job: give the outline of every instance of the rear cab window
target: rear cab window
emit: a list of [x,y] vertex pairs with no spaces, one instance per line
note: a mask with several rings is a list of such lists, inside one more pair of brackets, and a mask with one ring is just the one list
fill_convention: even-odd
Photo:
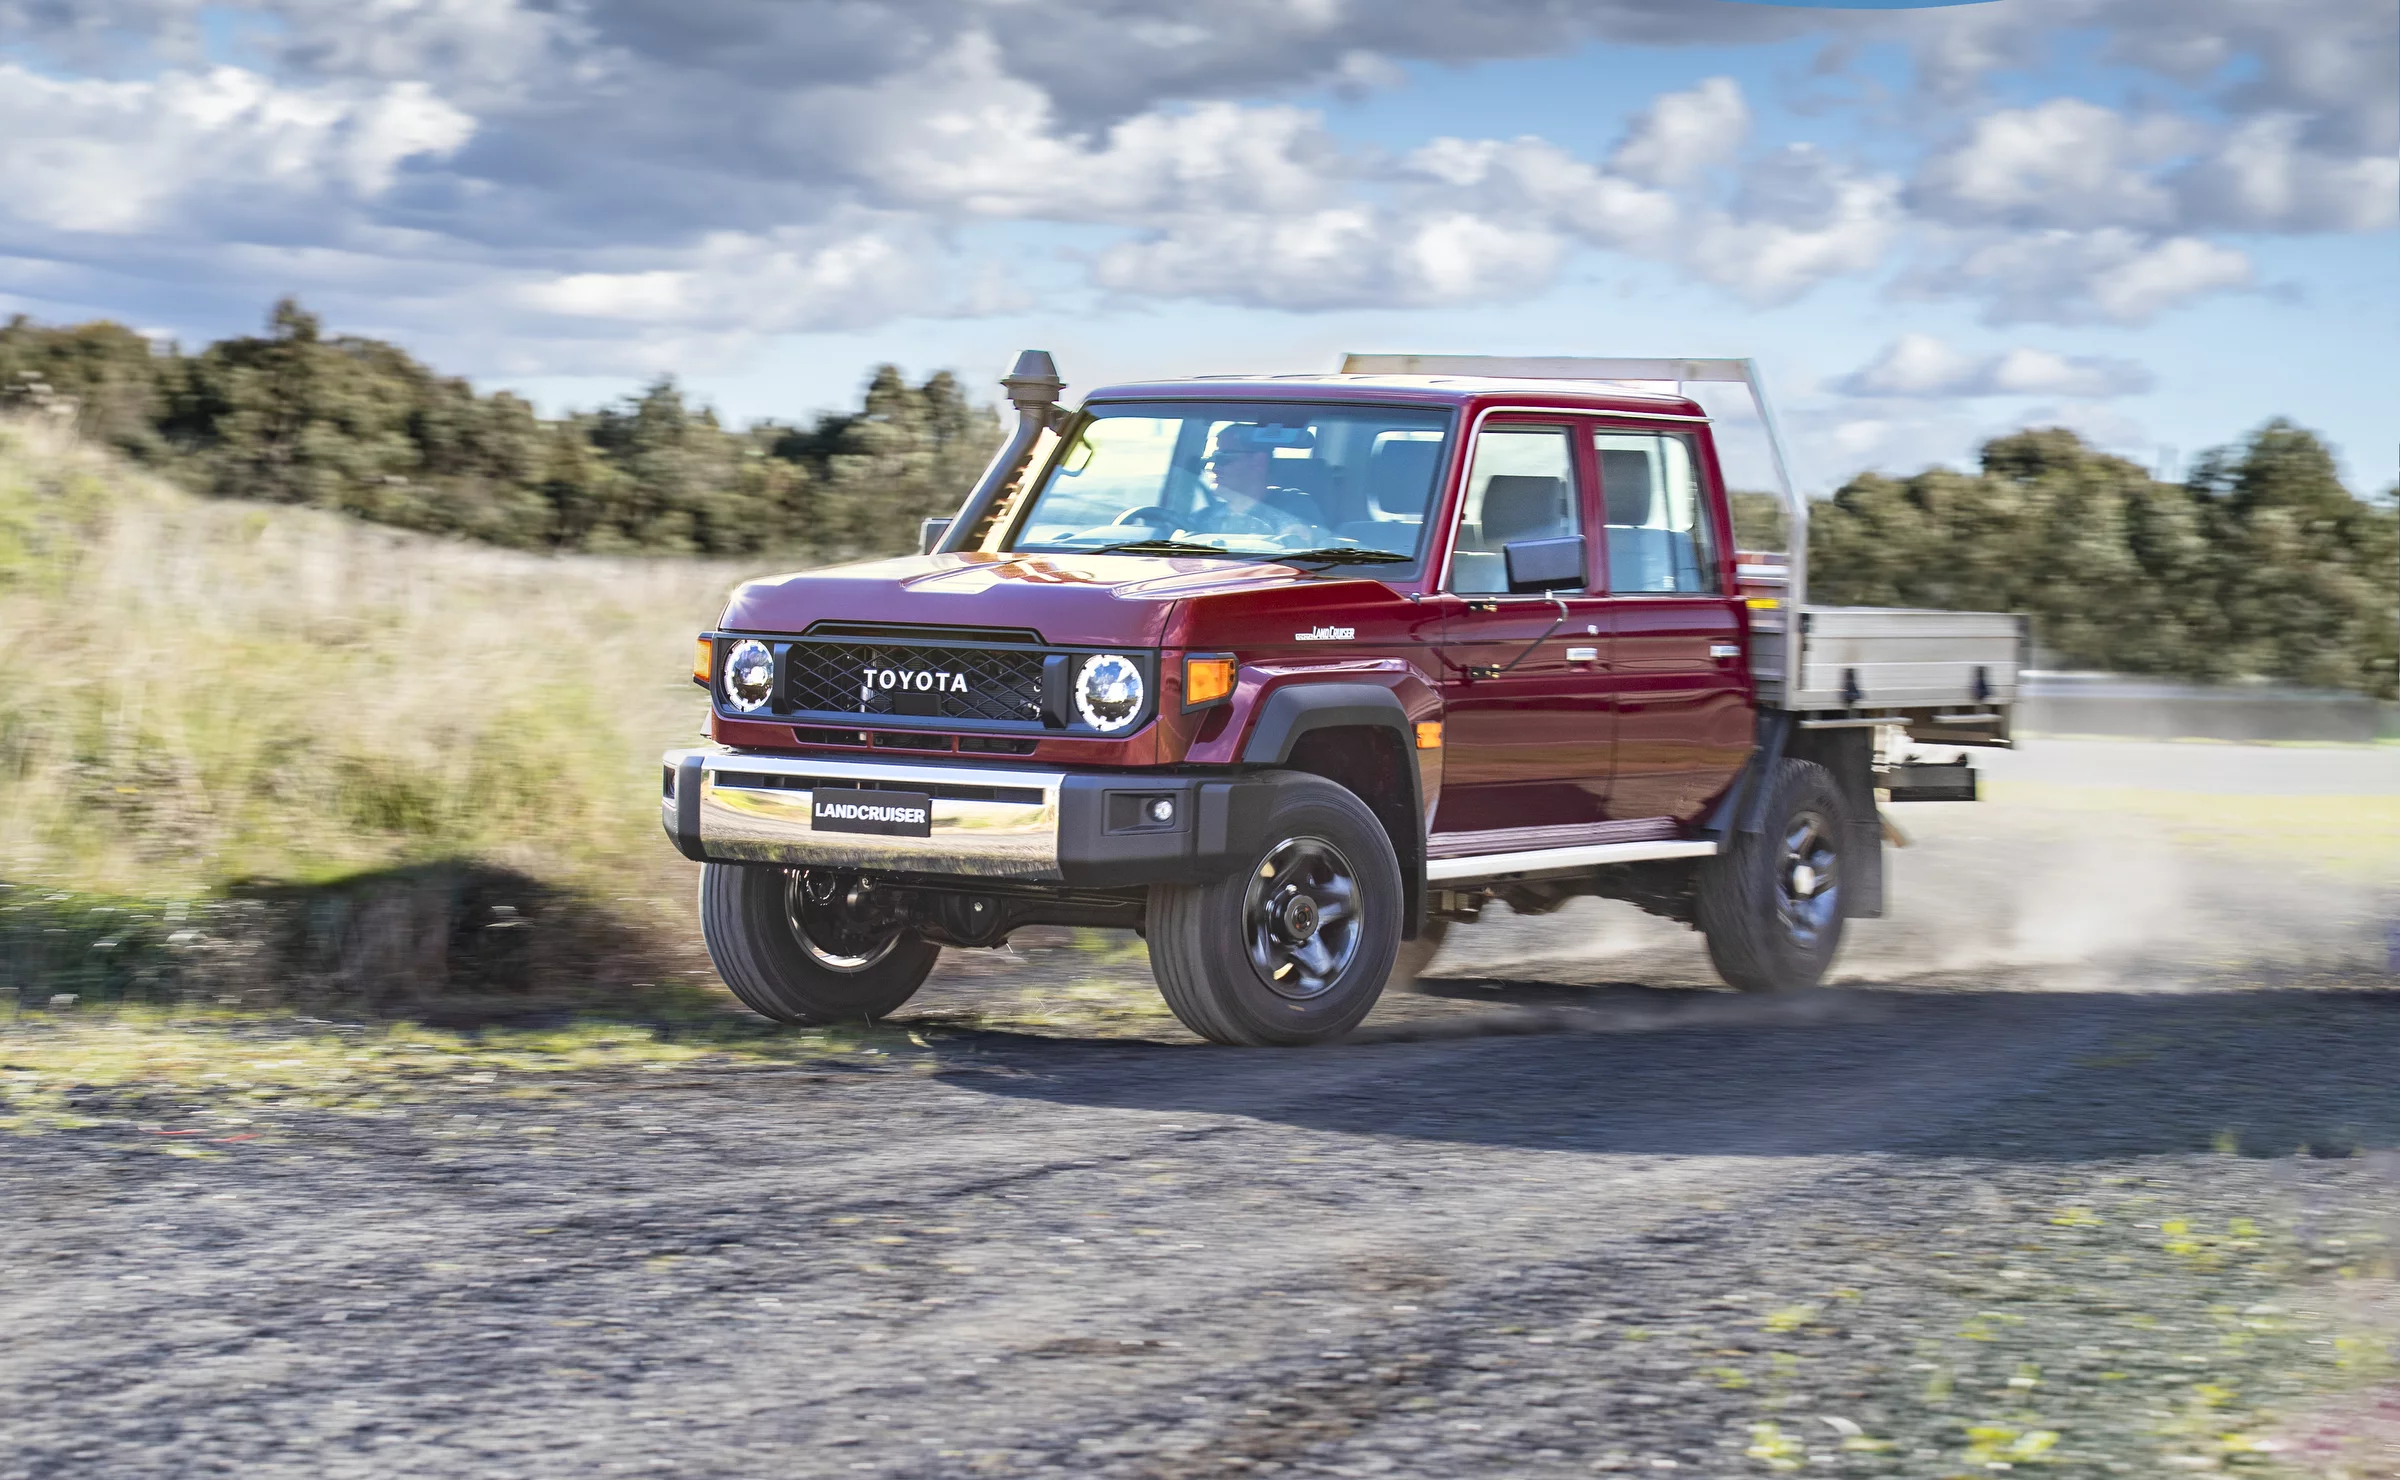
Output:
[[1609,590],[1614,593],[1719,594],[1719,565],[1712,519],[1692,439],[1688,434],[1602,428],[1593,432],[1593,447],[1600,479]]

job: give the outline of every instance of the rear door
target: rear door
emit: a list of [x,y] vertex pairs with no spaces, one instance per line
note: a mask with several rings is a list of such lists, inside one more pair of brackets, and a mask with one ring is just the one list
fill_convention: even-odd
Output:
[[[1595,588],[1587,477],[1579,471],[1582,424],[1563,416],[1492,416],[1480,424],[1453,524],[1444,593],[1443,676],[1446,711],[1444,778],[1430,846],[1437,858],[1547,844],[1557,840],[1493,835],[1603,822],[1612,741],[1603,661],[1605,605]],[[1584,535],[1587,540],[1584,581],[1548,594],[1511,594],[1502,551],[1512,541]]]
[[1754,728],[1744,635],[1744,604],[1726,576],[1725,540],[1705,445],[1696,433],[1601,423],[1588,433],[1598,476],[1607,589],[1604,626],[1609,635],[1609,685],[1615,708],[1615,752],[1607,811],[1616,821],[1669,818],[1688,825],[1728,786],[1748,756]]

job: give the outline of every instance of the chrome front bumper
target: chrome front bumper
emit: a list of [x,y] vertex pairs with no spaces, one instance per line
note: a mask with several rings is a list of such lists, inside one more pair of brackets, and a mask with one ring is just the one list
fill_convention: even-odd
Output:
[[[1046,881],[1061,881],[1060,816],[1065,773],[1000,767],[765,755],[710,747],[666,752],[662,824],[686,856],[716,860],[851,868],[913,874]],[[813,795],[818,786],[918,792],[931,797],[930,836],[921,838],[817,830],[813,824]]]

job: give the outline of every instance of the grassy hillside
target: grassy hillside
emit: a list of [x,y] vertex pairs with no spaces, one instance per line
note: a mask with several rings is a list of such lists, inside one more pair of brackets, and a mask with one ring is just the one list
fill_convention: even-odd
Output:
[[[658,750],[697,733],[705,705],[687,679],[691,633],[712,621],[738,569],[694,560],[538,556],[396,532],[313,510],[212,501],[180,492],[37,421],[0,421],[0,875],[23,942],[70,905],[143,915],[162,941],[195,908],[274,913],[298,950],[359,974],[358,911],[381,909],[383,934],[404,937],[504,924],[534,906],[498,895],[601,901],[634,921],[679,922],[690,874],[659,837],[655,816]],[[66,933],[122,953],[124,932],[76,927]],[[371,908],[341,882],[362,877],[387,881]],[[490,918],[448,921],[463,898]],[[391,906],[392,890],[442,898]]]

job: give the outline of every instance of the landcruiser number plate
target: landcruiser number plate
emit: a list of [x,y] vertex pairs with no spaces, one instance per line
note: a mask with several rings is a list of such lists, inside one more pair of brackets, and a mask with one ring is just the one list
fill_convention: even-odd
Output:
[[812,793],[812,830],[912,837],[930,837],[931,828],[931,800],[929,795],[898,791],[819,788]]

